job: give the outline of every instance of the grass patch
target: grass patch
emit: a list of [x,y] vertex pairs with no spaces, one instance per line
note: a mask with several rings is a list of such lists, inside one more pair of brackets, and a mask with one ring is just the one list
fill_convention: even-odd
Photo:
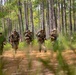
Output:
[[4,45],[4,50],[8,50],[11,49],[11,44],[7,43],[8,44]]

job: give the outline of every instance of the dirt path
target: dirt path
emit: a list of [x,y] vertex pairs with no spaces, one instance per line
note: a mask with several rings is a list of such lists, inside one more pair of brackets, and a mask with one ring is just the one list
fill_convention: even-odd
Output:
[[[51,62],[52,65],[53,63],[55,68],[57,65],[56,53],[55,52],[53,57],[51,57],[52,53],[48,50],[45,54],[45,52],[41,52],[41,53],[37,51],[33,51],[28,53],[29,52],[21,51],[17,51],[17,52],[15,55],[14,52],[12,50],[10,51],[5,51],[3,55],[4,56],[3,60],[4,64],[3,71],[5,74],[6,75],[54,75],[52,72],[45,68],[41,62],[40,63],[39,58],[46,59],[47,60],[48,58]],[[68,60],[66,61],[70,64],[76,64],[76,54],[71,50],[67,50],[69,51],[64,51],[62,55],[64,56],[65,60]]]

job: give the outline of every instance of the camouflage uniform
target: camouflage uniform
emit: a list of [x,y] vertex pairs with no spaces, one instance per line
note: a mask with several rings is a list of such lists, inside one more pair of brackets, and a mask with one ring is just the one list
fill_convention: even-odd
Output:
[[56,51],[58,46],[58,41],[57,40],[58,36],[57,31],[56,29],[53,29],[50,35],[51,41],[53,46],[53,50]]
[[14,42],[13,37],[13,31],[9,37],[9,41],[12,46],[13,40]]
[[19,34],[15,29],[14,31],[9,37],[9,42],[11,43],[12,47],[13,49],[14,47],[14,43],[17,47],[18,50],[19,41],[19,37],[20,38]]
[[39,46],[39,51],[41,52],[42,47],[46,53],[46,49],[44,43],[46,38],[46,34],[45,34],[44,30],[40,30],[36,35],[38,40]]
[[3,48],[6,40],[5,38],[2,34],[1,32],[0,35],[0,54],[1,56],[3,52]]
[[54,42],[57,40],[58,35],[56,29],[53,29],[51,33],[51,41]]
[[33,38],[33,33],[29,31],[31,30],[26,30],[24,33],[25,40],[28,45],[32,42]]

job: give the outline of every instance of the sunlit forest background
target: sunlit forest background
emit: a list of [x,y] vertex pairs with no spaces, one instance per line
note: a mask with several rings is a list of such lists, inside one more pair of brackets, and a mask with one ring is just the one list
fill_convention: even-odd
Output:
[[[3,55],[4,57],[0,63],[0,75],[62,75],[76,75],[76,0],[0,0],[0,32],[2,32],[6,38],[7,42],[5,46],[4,47],[4,51]],[[18,51],[18,53],[13,56],[12,48],[9,42],[9,36],[14,29],[15,29],[19,32],[20,36],[20,41]],[[47,51],[45,54],[44,52],[40,53],[38,51],[38,44],[36,36],[36,34],[40,29],[44,29],[46,33],[46,36],[45,45],[47,49]],[[55,28],[57,29],[58,37],[58,45],[54,48],[58,51],[54,52],[53,52],[52,48],[53,50],[52,44],[50,40],[50,34],[53,28]],[[22,34],[27,30],[29,30],[33,32],[34,39],[33,40],[33,46],[28,48],[24,39],[24,35]],[[31,52],[29,53],[28,51],[30,48]]]

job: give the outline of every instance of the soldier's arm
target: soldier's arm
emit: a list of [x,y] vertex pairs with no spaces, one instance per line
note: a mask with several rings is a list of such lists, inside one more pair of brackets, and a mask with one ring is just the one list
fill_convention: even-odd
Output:
[[17,33],[17,37],[20,38],[20,36],[18,32]]
[[44,38],[46,41],[46,34],[44,34]]
[[31,31],[31,36],[32,38],[33,34]]
[[55,39],[53,38],[55,37],[51,36],[52,39]]
[[37,37],[41,37],[41,32],[39,31],[36,35]]
[[50,34],[50,38],[54,38],[54,35],[52,34]]

